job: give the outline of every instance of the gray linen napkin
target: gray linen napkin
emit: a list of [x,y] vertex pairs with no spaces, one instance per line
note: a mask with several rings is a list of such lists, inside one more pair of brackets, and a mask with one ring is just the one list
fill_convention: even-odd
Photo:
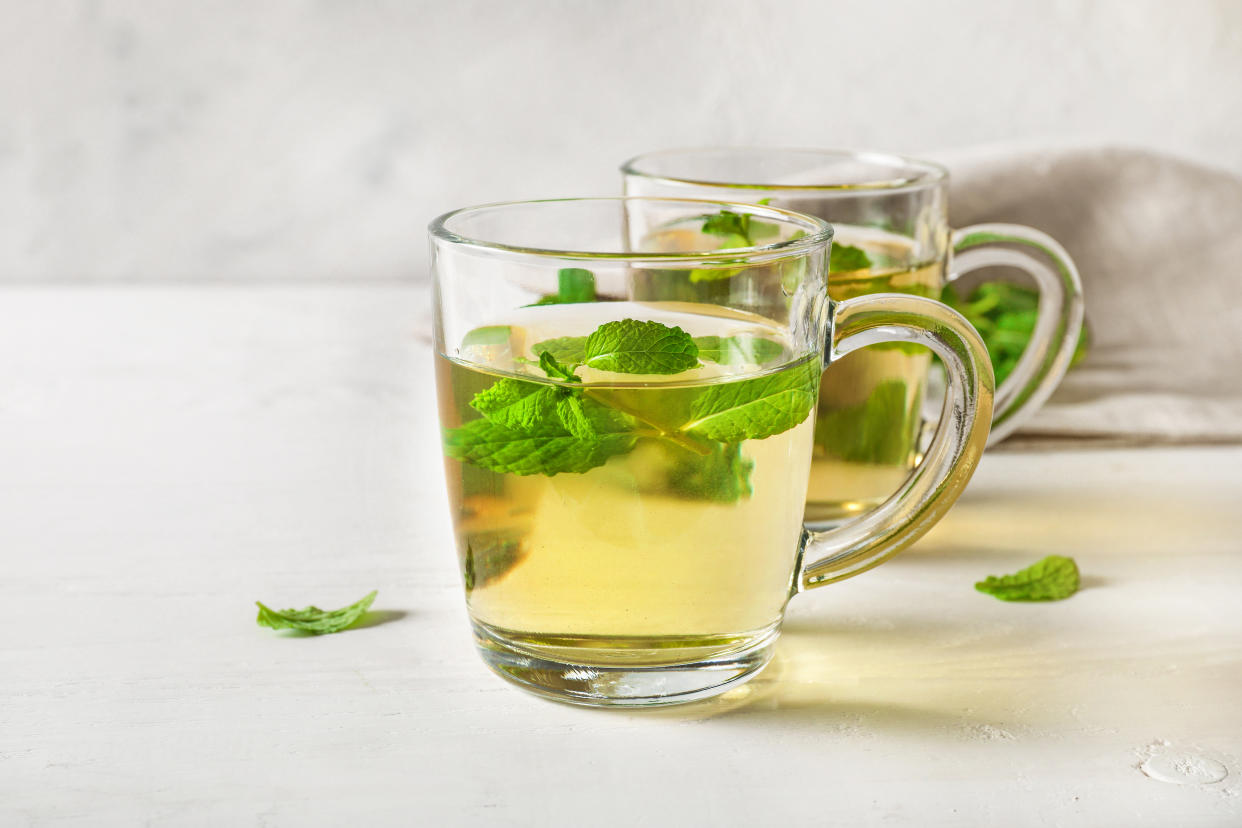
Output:
[[1082,277],[1093,346],[1085,361],[1070,372],[1049,402],[1005,444],[1110,443],[1242,442],[1242,176],[1163,155],[1126,148],[1060,149],[1015,149],[1011,147],[934,154],[951,170],[950,207],[953,227],[980,222],[1013,222],[1037,227],[1058,239],[1075,259]]

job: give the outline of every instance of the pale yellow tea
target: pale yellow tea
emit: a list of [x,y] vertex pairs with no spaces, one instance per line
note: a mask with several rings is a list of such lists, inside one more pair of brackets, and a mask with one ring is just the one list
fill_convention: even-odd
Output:
[[[873,345],[847,355],[828,366],[821,385],[816,417],[814,450],[807,496],[806,517],[809,521],[838,521],[870,510],[896,491],[917,462],[922,422],[921,411],[931,357],[928,349],[905,342]],[[873,293],[904,293],[939,298],[944,278],[942,261],[918,261],[910,240],[897,235],[839,224],[836,228],[828,292],[835,301]]]
[[774,633],[792,588],[809,463],[820,364],[817,355],[796,356],[785,331],[760,317],[711,306],[666,302],[601,302],[525,308],[468,335],[458,357],[439,357],[438,376],[450,497],[470,616],[484,639],[498,637],[537,656],[605,666],[711,657],[742,650]]

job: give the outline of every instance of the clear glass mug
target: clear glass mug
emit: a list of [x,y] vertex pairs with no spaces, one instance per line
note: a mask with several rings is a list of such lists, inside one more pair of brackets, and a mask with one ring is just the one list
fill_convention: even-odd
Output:
[[[984,345],[963,317],[933,300],[905,295],[872,295],[834,303],[824,290],[832,229],[822,220],[771,207],[668,199],[578,199],[489,205],[450,212],[431,223],[437,385],[450,504],[471,622],[481,657],[499,675],[538,695],[585,705],[658,705],[706,698],[752,676],[769,661],[789,597],[877,566],[924,534],[954,502],[971,476],[987,439],[994,384]],[[802,521],[818,385],[836,381],[822,364],[879,342],[919,342],[937,352],[947,365],[948,387],[941,423],[918,470],[900,491],[861,520],[828,532],[807,532]],[[635,290],[654,275],[710,277],[729,270],[728,289],[712,301],[635,301]],[[764,244],[723,251],[699,231],[706,217],[724,211],[771,227]]]
[[[1083,322],[1082,286],[1074,263],[1059,244],[1040,231],[1019,225],[989,224],[949,230],[947,204],[947,172],[937,164],[878,153],[827,150],[726,148],[662,151],[639,156],[622,165],[626,196],[694,198],[769,204],[820,217],[834,224],[835,238],[828,287],[831,298],[840,300],[884,291],[937,298],[945,283],[980,268],[1007,266],[1027,271],[1039,289],[1038,322],[1022,357],[997,390],[990,445],[1006,437],[1045,402],[1068,369]],[[887,342],[851,354],[832,367],[839,377],[821,389],[806,516],[815,525],[830,525],[875,507],[902,482],[919,460],[923,427],[922,409],[931,357],[928,350]],[[685,285],[650,284],[645,298],[690,294]],[[723,231],[716,238],[721,245],[738,242]],[[700,284],[693,287],[710,295],[716,285]]]

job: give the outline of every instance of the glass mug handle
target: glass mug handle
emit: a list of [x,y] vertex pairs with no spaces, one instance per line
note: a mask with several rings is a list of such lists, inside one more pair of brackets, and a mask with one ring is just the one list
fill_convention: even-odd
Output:
[[959,313],[936,301],[904,294],[871,294],[835,303],[832,307],[827,375],[831,376],[831,362],[861,347],[888,342],[914,343],[926,346],[939,356],[945,367],[946,395],[939,423],[922,461],[893,496],[875,509],[841,527],[817,533],[804,528],[795,590],[802,591],[851,577],[884,562],[925,534],[945,513],[964,489],[981,457],[991,422],[995,386],[990,358],[977,332]]
[[[1035,329],[1015,368],[997,390],[993,423],[988,443],[992,445],[1007,437],[1044,403],[1060,383],[1073,357],[1083,323],[1084,305],[1081,280],[1075,264],[1061,245],[1045,233],[1022,225],[993,223],[969,226],[952,232],[952,255],[947,277],[950,282],[970,271],[989,266],[1010,266],[1023,270],[1035,280],[1039,293],[1038,315]],[[997,245],[1020,245],[1029,250]]]

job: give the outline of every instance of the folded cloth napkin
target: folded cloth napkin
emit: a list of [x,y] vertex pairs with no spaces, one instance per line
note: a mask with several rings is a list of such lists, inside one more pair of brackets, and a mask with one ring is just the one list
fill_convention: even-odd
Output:
[[1192,442],[1242,442],[1242,176],[1148,151],[1117,148],[1047,150],[991,149],[937,154],[951,171],[950,206],[953,227],[982,222],[1014,222],[1045,230],[1064,245],[1081,271],[1092,344],[1085,361],[1068,373],[1052,399],[1006,443],[1105,442],[1128,444]]

